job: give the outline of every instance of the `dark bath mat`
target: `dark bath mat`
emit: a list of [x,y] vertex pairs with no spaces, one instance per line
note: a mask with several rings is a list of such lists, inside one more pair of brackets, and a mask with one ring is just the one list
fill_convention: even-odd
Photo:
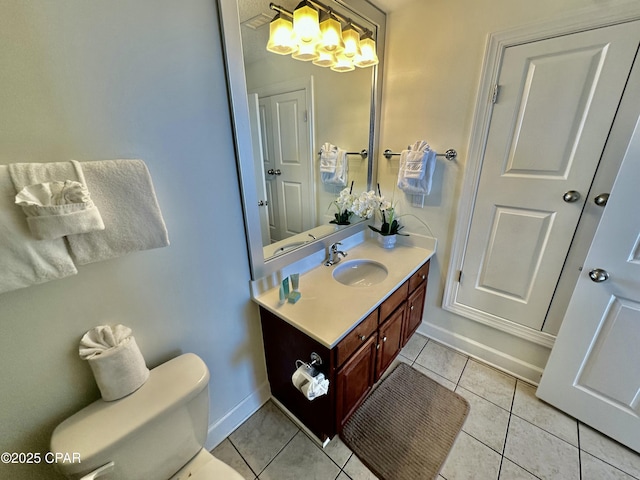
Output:
[[442,467],[469,411],[469,404],[465,399],[404,363],[399,363],[395,369],[382,381],[350,418],[343,429],[341,437],[344,442],[376,476],[383,480],[414,480],[435,478]]

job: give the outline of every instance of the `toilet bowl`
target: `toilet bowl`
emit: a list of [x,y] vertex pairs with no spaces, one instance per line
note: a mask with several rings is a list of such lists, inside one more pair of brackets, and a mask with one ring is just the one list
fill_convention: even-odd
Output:
[[207,480],[214,479],[243,480],[242,476],[229,466],[216,458],[204,449],[202,449],[193,460],[186,465],[169,480]]
[[98,400],[62,422],[53,432],[51,440],[51,450],[54,454],[74,452],[81,462],[57,463],[56,467],[66,478],[88,480],[103,478],[107,480],[146,480],[151,479],[184,480],[242,480],[242,476],[230,467],[214,457],[204,448],[208,427],[209,395],[208,389],[209,373],[203,361],[195,354],[184,354],[153,369],[146,383],[136,391],[128,396],[112,402]]

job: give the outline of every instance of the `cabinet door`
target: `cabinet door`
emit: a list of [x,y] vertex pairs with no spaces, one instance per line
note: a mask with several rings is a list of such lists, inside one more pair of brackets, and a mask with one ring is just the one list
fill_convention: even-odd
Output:
[[403,337],[403,321],[405,314],[405,305],[402,305],[389,317],[379,329],[377,349],[376,381],[380,379],[385,370],[390,366],[392,362],[399,352],[402,347]]
[[336,378],[336,403],[337,425],[339,432],[349,417],[364,399],[371,389],[374,382],[376,347],[377,335],[372,335],[360,348],[344,365],[337,373]]
[[407,305],[407,312],[402,345],[405,344],[421,323],[424,307],[426,291],[426,281],[422,286],[418,287],[408,298]]

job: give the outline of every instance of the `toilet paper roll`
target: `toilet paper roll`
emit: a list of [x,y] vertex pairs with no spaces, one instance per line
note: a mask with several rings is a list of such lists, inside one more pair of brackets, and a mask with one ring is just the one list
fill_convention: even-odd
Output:
[[310,368],[306,365],[302,365],[293,373],[292,378],[292,383],[298,390],[302,392],[303,386],[312,382],[314,378],[313,373]]
[[317,373],[313,368],[306,365],[302,365],[292,374],[292,383],[308,400],[312,400],[319,396],[326,394],[328,390],[328,385],[329,383],[322,373]]

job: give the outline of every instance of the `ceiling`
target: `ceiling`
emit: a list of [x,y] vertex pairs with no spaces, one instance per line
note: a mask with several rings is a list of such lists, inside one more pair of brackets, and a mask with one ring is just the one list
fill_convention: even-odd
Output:
[[[239,4],[239,11],[241,23],[262,13],[265,13],[272,17],[276,14],[269,7],[270,0],[242,0]],[[367,0],[385,12],[388,13],[413,0]],[[300,0],[274,0],[275,3],[291,11],[295,9]]]

